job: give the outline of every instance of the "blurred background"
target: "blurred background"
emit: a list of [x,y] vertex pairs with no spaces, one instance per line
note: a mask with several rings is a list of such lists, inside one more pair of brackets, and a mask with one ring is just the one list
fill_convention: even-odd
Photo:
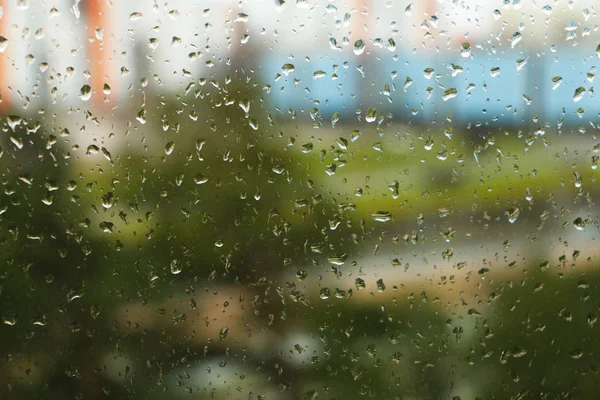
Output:
[[185,0],[0,0],[0,257],[0,398],[5,399],[383,399],[594,399],[598,394],[600,345],[597,322],[600,282],[597,166],[600,99],[593,90],[599,57],[598,18],[594,0],[532,2],[517,0]]

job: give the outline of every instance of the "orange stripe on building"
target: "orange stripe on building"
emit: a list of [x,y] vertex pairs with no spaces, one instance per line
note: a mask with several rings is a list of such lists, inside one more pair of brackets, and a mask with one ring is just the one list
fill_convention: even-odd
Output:
[[[3,50],[0,54],[0,113],[7,113],[11,105],[11,95],[9,87],[11,76],[11,69],[10,67],[11,63],[8,56],[8,46],[10,46],[10,42],[2,42],[0,46]],[[0,34],[3,38],[2,41],[9,39],[9,26],[7,0],[0,0],[0,7],[2,7],[2,14],[0,18]]]
[[[109,104],[105,102],[105,98],[114,96],[115,86],[113,83],[115,80],[111,70],[110,61],[112,50],[113,30],[111,18],[112,10],[108,0],[87,0],[85,11],[87,23],[87,32],[89,40],[88,45],[88,62],[90,74],[91,74],[89,84],[93,91],[92,102],[97,106],[109,108]],[[104,87],[106,83],[110,88],[110,95],[104,94]]]

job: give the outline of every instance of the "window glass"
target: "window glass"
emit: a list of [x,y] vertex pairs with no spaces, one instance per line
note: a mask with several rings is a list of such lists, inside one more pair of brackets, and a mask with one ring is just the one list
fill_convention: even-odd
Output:
[[600,48],[595,0],[533,2],[518,0],[136,0],[0,0],[0,399],[363,399],[594,399],[598,391],[600,276],[598,269],[598,132],[600,101],[594,90]]

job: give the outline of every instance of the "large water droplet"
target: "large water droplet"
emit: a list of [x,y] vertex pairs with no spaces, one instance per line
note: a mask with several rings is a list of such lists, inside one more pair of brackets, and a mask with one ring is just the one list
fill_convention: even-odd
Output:
[[506,211],[505,214],[507,215],[509,223],[513,224],[517,220],[520,213],[520,210],[517,206]]
[[9,42],[8,41],[4,36],[0,36],[0,53],[4,52],[5,51],[7,47]]
[[471,54],[471,47],[470,43],[466,42],[461,45],[461,56],[465,58],[469,57]]
[[365,117],[366,122],[371,123],[375,121],[377,117],[377,111],[375,108],[371,108],[368,112]]
[[581,87],[578,87],[575,91],[573,97],[573,101],[576,102],[580,101],[584,95],[585,93],[585,88]]
[[170,155],[174,151],[175,145],[175,143],[171,141],[167,143],[164,150],[166,155]]
[[510,41],[511,43],[511,47],[514,48],[522,39],[522,34],[519,32],[515,32],[512,37]]
[[179,260],[175,259],[171,261],[170,266],[170,270],[173,275],[176,275],[182,272],[182,266]]
[[458,93],[456,88],[450,88],[446,90],[445,90],[442,97],[443,101],[447,101],[451,99],[456,97]]
[[366,44],[361,38],[354,43],[354,47],[353,50],[355,55],[359,55],[363,53],[365,48]]
[[376,221],[381,222],[387,222],[391,220],[392,216],[392,214],[390,212],[386,211],[379,211],[372,214],[372,218]]
[[87,85],[83,85],[80,90],[80,97],[83,101],[87,101],[91,98],[92,94],[92,89],[89,85],[85,84]]
[[295,71],[295,67],[294,65],[290,63],[287,63],[283,65],[281,69],[283,74],[286,76]]
[[559,76],[556,76],[552,78],[552,89],[555,90],[560,86],[563,81],[563,78]]

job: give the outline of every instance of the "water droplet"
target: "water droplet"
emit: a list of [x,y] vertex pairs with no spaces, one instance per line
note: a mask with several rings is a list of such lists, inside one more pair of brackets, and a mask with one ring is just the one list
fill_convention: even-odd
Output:
[[435,71],[433,68],[432,68],[429,67],[424,69],[424,77],[427,79],[431,79]]
[[0,36],[0,53],[3,53],[6,49],[8,45],[8,38],[7,40],[4,36]]
[[175,147],[175,143],[171,141],[167,143],[164,150],[166,155],[170,155],[173,151]]
[[458,93],[456,88],[450,88],[446,90],[445,90],[442,97],[443,101],[447,101],[451,99],[456,97]]
[[505,215],[507,215],[509,223],[515,223],[518,218],[520,213],[520,209],[517,207],[513,207],[515,208],[511,208],[505,212]]
[[580,216],[573,221],[573,226],[578,230],[583,231],[585,228],[585,222]]
[[114,203],[114,197],[112,192],[107,192],[106,194],[101,197],[101,201],[102,205],[105,209],[108,209],[112,207]]
[[526,59],[519,59],[518,58],[516,67],[517,71],[520,71],[528,62],[528,58],[524,58]]
[[575,22],[571,20],[572,21],[568,21],[567,24],[564,29],[568,32],[572,32],[576,30],[577,30],[578,26]]
[[365,117],[365,121],[369,123],[371,123],[375,121],[377,117],[377,112],[376,108],[370,108],[368,112]]
[[575,91],[573,97],[573,101],[576,102],[580,101],[583,97],[585,93],[585,88],[583,87],[578,87]]
[[159,40],[156,38],[150,38],[149,41],[148,45],[151,50],[155,51],[159,44]]
[[322,78],[326,76],[326,73],[322,70],[318,70],[313,73],[313,79],[317,79]]
[[466,42],[464,42],[461,46],[461,56],[465,58],[469,57],[471,54],[471,47],[470,43]]
[[86,84],[87,85],[83,85],[80,90],[80,97],[83,101],[87,101],[91,98],[92,94],[92,90],[90,86]]
[[328,262],[332,264],[340,266],[344,264],[347,259],[347,254],[340,254],[342,255],[338,255],[331,257],[328,258]]
[[248,14],[242,13],[238,13],[236,18],[235,21],[236,22],[248,22],[249,18]]
[[198,185],[205,184],[208,180],[208,178],[201,174],[200,175],[196,175],[194,178],[194,183]]
[[552,89],[555,90],[562,84],[563,80],[563,78],[559,76],[556,76],[552,78]]
[[335,112],[332,116],[331,118],[331,122],[333,129],[339,120],[340,118],[340,116],[339,112]]
[[514,48],[522,39],[523,38],[521,33],[519,32],[515,32],[511,38],[510,43],[511,41],[511,47]]
[[286,5],[286,1],[284,0],[275,0],[275,9],[279,12],[280,12],[284,9]]
[[25,10],[29,8],[29,0],[17,0],[17,8],[21,10]]
[[354,43],[354,46],[353,50],[355,55],[361,55],[364,51],[366,44],[361,38]]
[[295,67],[294,65],[290,63],[287,63],[282,66],[281,70],[284,75],[287,76],[291,73],[295,71]]
[[387,222],[391,220],[392,216],[392,214],[390,212],[386,211],[378,211],[372,214],[372,218],[376,221],[381,222]]
[[387,40],[389,41],[388,42],[386,46],[386,47],[388,51],[393,52],[396,50],[396,45],[395,41],[391,38]]
[[179,260],[175,259],[171,261],[170,266],[170,270],[173,275],[176,275],[182,272],[182,266]]
[[141,109],[138,113],[136,117],[136,121],[137,119],[141,124],[145,124],[146,122],[146,111],[145,109]]
[[227,336],[229,331],[229,328],[225,327],[224,327],[220,330],[219,334],[219,338],[222,342]]

